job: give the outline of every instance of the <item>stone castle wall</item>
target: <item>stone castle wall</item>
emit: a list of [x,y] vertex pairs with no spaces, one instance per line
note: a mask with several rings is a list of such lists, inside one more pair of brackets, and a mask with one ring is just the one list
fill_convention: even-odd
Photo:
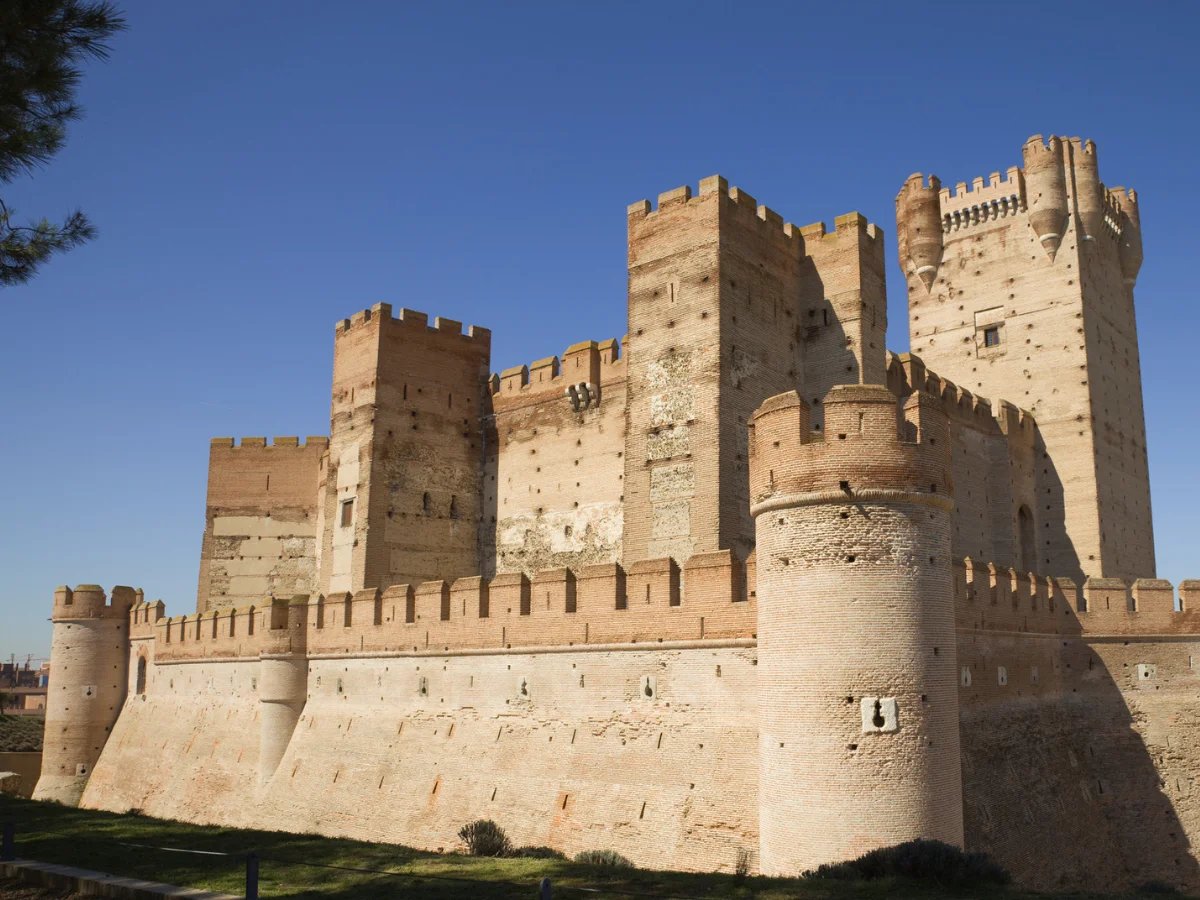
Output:
[[204,532],[201,553],[197,611],[234,607],[261,601],[263,596],[288,596],[317,590],[317,482],[329,441],[324,437],[308,437],[303,445],[294,437],[276,437],[270,445],[263,437],[245,437],[238,443],[231,438],[216,438],[211,441]]
[[622,560],[626,426],[626,365],[618,340],[574,344],[564,354],[505,370],[493,380],[492,406],[494,427],[487,430],[484,478],[484,509],[480,525],[484,576],[518,571],[532,576],[537,570],[561,566],[580,567]]
[[1144,420],[1133,290],[1142,255],[1136,194],[1117,187],[1110,192],[1099,181],[1094,143],[1051,137],[1047,146],[1038,134],[1024,146],[1025,168],[974,180],[972,188],[961,182],[954,192],[912,175],[896,201],[902,262],[907,278],[911,348],[933,369],[969,391],[1018,404],[1036,419],[1041,447],[1034,472],[1038,502],[1030,504],[1039,571],[1128,578],[1153,577],[1155,570]]
[[[375,596],[354,601],[348,627],[344,603],[307,602],[307,685],[304,710],[271,778],[259,780],[261,661],[286,632],[287,604],[256,610],[254,635],[213,639],[208,628],[226,616],[162,618],[160,605],[140,604],[132,610],[129,694],[84,793],[82,805],[218,824],[301,830],[447,849],[462,823],[481,816],[497,819],[516,840],[564,849],[613,848],[644,866],[730,871],[742,849],[758,862],[759,672],[754,568],[745,581],[724,554],[655,576],[627,574],[624,610],[606,577],[601,596],[582,588],[572,615],[550,590],[552,610],[545,611],[546,579],[499,576],[492,589],[487,634],[479,628],[478,591],[413,590],[415,622],[405,624],[400,588],[378,595],[382,624],[374,625]],[[1199,583],[1181,584],[1182,612],[1166,582],[1074,584],[961,561],[953,566],[966,847],[994,853],[1026,885],[1051,889],[1065,883],[1099,889],[1160,878],[1200,885],[1188,842],[1200,839],[1200,760],[1187,737],[1197,720]],[[137,691],[138,658],[150,658],[143,694]],[[200,636],[179,641],[179,628],[200,623]],[[446,596],[461,622],[441,620]],[[243,611],[234,632],[248,633],[249,611]]]
[[465,821],[493,817],[520,843],[617,850],[642,866],[729,870],[747,853],[754,869],[783,873],[913,835],[941,836],[993,854],[1028,887],[1113,889],[1155,879],[1198,889],[1195,727],[1200,584],[1155,581],[1132,289],[1142,257],[1136,194],[1100,184],[1094,145],[1054,139],[1025,145],[1025,167],[951,193],[915,174],[896,200],[900,250],[909,292],[913,354],[887,354],[882,232],[855,213],[799,228],[717,175],[628,207],[629,334],[492,374],[488,330],[379,303],[336,325],[330,438],[214,440],[196,613],[172,617],[123,588],[110,607],[92,585],[56,598],[54,655],[70,693],[50,703],[64,738],[47,744],[42,796],[94,805],[202,822],[307,830],[447,849]]

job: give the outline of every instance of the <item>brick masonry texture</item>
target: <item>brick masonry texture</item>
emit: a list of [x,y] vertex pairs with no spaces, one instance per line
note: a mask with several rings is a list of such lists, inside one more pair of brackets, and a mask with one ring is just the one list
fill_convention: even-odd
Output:
[[1197,727],[1200,583],[1156,580],[1132,288],[1143,256],[1136,193],[1102,186],[1092,142],[1035,136],[1023,148],[1023,166],[945,191],[933,175],[908,178],[896,203],[913,353],[887,352],[883,232],[854,213],[799,228],[717,175],[628,207],[629,333],[492,373],[488,330],[380,303],[336,324],[330,438],[213,439],[196,612],[174,616],[129,588],[59,588],[53,605],[55,678],[38,797],[192,821],[308,831],[448,849],[467,820],[492,817],[519,843],[620,851],[641,866],[732,871],[743,857],[759,873],[788,874],[918,836],[990,852],[1027,887],[1116,889],[1154,880],[1200,889]]

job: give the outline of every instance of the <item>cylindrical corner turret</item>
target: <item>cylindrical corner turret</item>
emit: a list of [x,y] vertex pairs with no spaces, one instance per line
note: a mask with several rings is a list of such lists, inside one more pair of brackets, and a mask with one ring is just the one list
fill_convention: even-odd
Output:
[[1071,161],[1074,175],[1076,203],[1082,228],[1081,239],[1088,242],[1094,242],[1102,236],[1106,210],[1105,192],[1099,176],[1098,161],[1094,142],[1090,140],[1082,141],[1074,137],[1071,141],[1072,157]]
[[897,397],[882,386],[835,387],[826,397],[824,434],[809,433],[807,407],[795,392],[771,398],[756,413],[751,426],[751,510],[756,522],[759,614],[760,784],[760,871],[769,875],[794,875],[818,865],[919,837],[962,845],[963,836],[951,540],[949,420],[936,399],[918,391],[899,412]]
[[940,181],[931,174],[927,187],[921,174],[915,172],[905,183],[896,200],[897,226],[901,252],[901,264],[909,275],[915,274],[929,291],[941,264],[944,246],[942,220],[940,205]]
[[133,588],[117,587],[112,590],[112,603],[107,602],[104,589],[97,585],[80,585],[73,591],[64,585],[55,591],[52,618],[53,626],[51,666],[54,673],[47,699],[46,723],[41,774],[32,798],[77,806],[123,704],[127,691],[129,650],[128,611],[135,598]]
[[1047,147],[1040,134],[1031,137],[1023,147],[1024,171],[1030,223],[1047,254],[1053,260],[1060,245],[1067,226],[1068,208],[1063,149],[1061,141],[1052,134]]
[[271,638],[260,659],[259,701],[261,714],[258,771],[260,785],[266,783],[275,772],[287,748],[306,701],[308,665],[306,651],[309,596],[300,594],[290,601],[274,600],[267,617]]
[[1142,239],[1140,227],[1140,216],[1136,191],[1130,190],[1126,193],[1118,193],[1117,199],[1121,212],[1121,231],[1119,249],[1119,261],[1124,283],[1130,287],[1134,286],[1143,261]]

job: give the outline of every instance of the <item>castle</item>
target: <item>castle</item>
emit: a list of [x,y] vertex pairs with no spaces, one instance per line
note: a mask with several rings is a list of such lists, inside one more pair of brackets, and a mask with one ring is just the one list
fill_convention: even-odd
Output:
[[905,181],[895,204],[913,353],[887,352],[883,232],[856,213],[799,228],[717,175],[628,207],[628,334],[491,374],[489,331],[381,303],[336,324],[330,437],[213,439],[196,612],[171,617],[132,588],[59,587],[53,602],[53,685],[38,798],[199,822],[307,831],[449,850],[467,820],[494,818],[520,843],[618,850],[642,866],[710,870],[750,859],[753,871],[785,875],[919,836],[989,852],[1028,886],[1111,887],[1155,880],[1200,887],[1197,725],[1200,582],[1156,581],[1133,288],[1142,259],[1137,195],[1101,184],[1093,143],[1035,135],[1023,148],[1024,165],[948,190],[918,174]]

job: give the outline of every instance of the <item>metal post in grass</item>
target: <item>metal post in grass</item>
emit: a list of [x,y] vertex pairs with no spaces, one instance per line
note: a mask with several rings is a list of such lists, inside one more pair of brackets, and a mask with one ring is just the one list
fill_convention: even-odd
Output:
[[2,842],[0,842],[0,860],[7,861],[11,861],[15,859],[15,823],[10,820],[3,823],[3,831]]
[[551,883],[549,878],[543,878],[540,883],[539,886],[538,900],[551,900]]
[[258,854],[253,851],[248,854],[246,861],[246,875],[245,900],[258,900],[258,881],[259,859]]

